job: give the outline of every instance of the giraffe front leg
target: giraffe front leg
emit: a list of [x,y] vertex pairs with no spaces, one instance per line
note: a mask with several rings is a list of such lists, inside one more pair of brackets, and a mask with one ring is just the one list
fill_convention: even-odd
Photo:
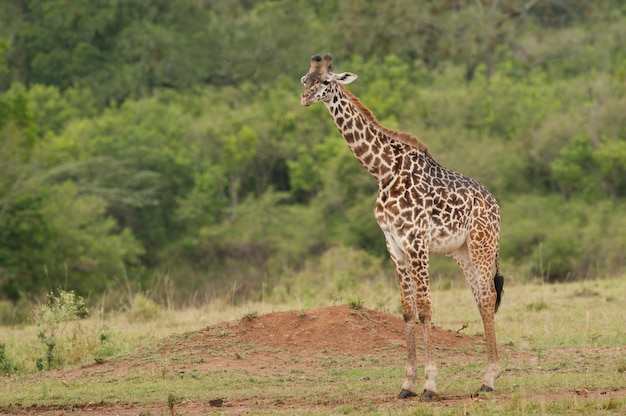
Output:
[[[395,229],[387,224],[383,217],[378,219],[380,225],[385,235],[388,251],[395,266],[400,288],[402,310],[405,323],[405,330],[407,358],[405,368],[405,378],[400,392],[398,398],[402,399],[416,396],[415,385],[417,374],[416,346],[415,339],[416,314],[417,310],[415,281],[409,271],[406,253],[400,238]],[[382,210],[381,206],[376,206]]]
[[433,349],[432,326],[431,318],[432,314],[432,307],[428,287],[428,279],[426,282],[418,285],[418,293],[422,295],[417,300],[420,321],[423,331],[423,338],[425,357],[425,380],[424,389],[422,394],[422,398],[432,398],[437,396],[436,382],[438,375],[438,371]]
[[423,319],[420,313],[420,319],[423,329],[424,349],[426,357],[425,368],[425,380],[424,389],[422,394],[422,398],[432,398],[437,396],[436,382],[438,375],[438,371],[433,351],[432,332],[432,326],[430,316],[426,319]]
[[[405,324],[407,359],[405,369],[405,378],[398,398],[404,398],[417,396],[415,386],[418,370],[417,366],[415,330],[417,313],[419,309],[420,320],[424,323],[424,338],[426,342],[426,382],[423,397],[433,397],[436,393],[436,385],[437,369],[433,358],[431,329],[430,324],[431,306],[428,288],[428,252],[426,248],[418,245],[419,249],[411,249],[407,250],[396,230],[383,221],[379,219],[379,223],[385,235],[389,253],[395,265],[400,287],[403,313]],[[418,287],[418,282],[424,283]]]
[[416,396],[415,389],[415,382],[417,375],[416,342],[415,344],[415,311],[414,307],[409,306],[405,308],[403,303],[403,314],[405,322],[407,360],[405,368],[405,379],[398,397],[402,399]]
[[402,399],[417,396],[415,386],[418,371],[417,367],[416,344],[415,332],[416,322],[416,292],[415,283],[411,275],[402,267],[398,267],[398,271],[400,282],[403,316],[405,323],[406,349],[407,353],[407,359],[405,367],[405,379],[398,397]]
[[[433,349],[432,326],[431,322],[432,306],[429,291],[429,282],[428,251],[424,248],[409,253],[411,267],[409,275],[405,278],[410,279],[410,284],[403,285],[403,291],[405,287],[410,288],[410,296],[403,295],[403,307],[405,323],[407,330],[407,367],[405,383],[399,397],[408,397],[415,394],[414,384],[417,372],[416,365],[415,326],[415,306],[417,310],[422,328],[425,357],[425,383],[421,398],[434,398],[437,394],[436,380],[438,376],[438,372]],[[411,300],[405,307],[405,299]]]
[[[407,361],[405,369],[405,378],[398,398],[405,398],[417,396],[415,386],[418,371],[417,364],[415,334],[415,313],[411,314],[404,314],[406,331],[407,345]],[[436,380],[438,375],[438,371],[432,349],[432,336],[430,319],[422,321],[423,333],[425,344],[426,359],[425,370],[425,380],[424,389],[421,396],[423,398],[432,398],[437,396]]]
[[421,244],[416,246],[415,251],[408,253],[411,259],[411,272],[415,279],[416,293],[416,301],[419,317],[423,332],[423,338],[425,357],[425,383],[422,398],[434,398],[437,394],[436,382],[438,375],[438,371],[435,358],[432,331],[432,304],[430,296],[429,279],[429,257],[427,248]]

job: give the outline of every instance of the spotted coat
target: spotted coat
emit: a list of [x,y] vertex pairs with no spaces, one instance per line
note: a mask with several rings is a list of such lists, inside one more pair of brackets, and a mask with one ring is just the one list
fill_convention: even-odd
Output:
[[413,135],[383,127],[368,108],[344,86],[358,77],[348,72],[337,74],[332,70],[331,57],[327,55],[322,64],[320,55],[312,57],[309,71],[301,80],[306,89],[301,97],[301,104],[307,106],[315,102],[323,102],[349,147],[358,160],[377,181],[379,189],[374,211],[376,219],[385,236],[388,250],[395,265],[401,291],[402,308],[406,326],[407,348],[406,377],[400,394],[403,398],[415,395],[416,366],[415,317],[419,318],[423,333],[426,381],[422,395],[428,397],[437,394],[436,381],[438,372],[433,352],[431,325],[432,310],[429,285],[429,253],[450,254],[462,269],[471,288],[482,318],[487,342],[488,363],[481,391],[492,391],[499,371],[495,334],[494,315],[500,303],[503,279],[499,271],[498,258],[500,215],[497,201],[477,180],[443,167],[431,155],[426,145]]

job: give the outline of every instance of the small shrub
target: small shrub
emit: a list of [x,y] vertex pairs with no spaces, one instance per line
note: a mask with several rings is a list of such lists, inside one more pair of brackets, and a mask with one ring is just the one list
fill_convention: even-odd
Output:
[[48,294],[46,303],[35,308],[32,312],[32,317],[37,325],[43,325],[56,328],[59,324],[73,320],[87,317],[88,313],[84,299],[80,296],[76,296],[73,291],[66,291],[58,288],[58,297],[51,293]]
[[255,311],[250,311],[246,313],[243,318],[247,321],[249,321],[249,322],[257,318],[258,317],[258,313]]
[[358,311],[364,308],[364,301],[359,297],[355,297],[357,298],[349,298],[348,303],[349,306],[352,311]]
[[[47,368],[48,369],[53,368],[53,362],[55,357],[54,350],[55,345],[56,347],[56,342],[54,339],[55,334],[46,335],[45,330],[41,330],[38,334],[37,337],[42,343],[46,348],[45,353],[45,357],[36,357],[36,367],[38,371],[42,371]],[[46,365],[44,365],[44,358],[45,362]]]
[[4,343],[0,343],[0,374],[5,375],[13,373],[17,370],[17,365],[14,364],[11,358],[7,356],[6,352],[6,348]]
[[162,308],[152,300],[140,293],[135,295],[132,299],[131,303],[127,311],[128,320],[144,322],[156,320],[162,316]]
[[36,366],[39,371],[46,369],[52,369],[56,362],[60,362],[64,360],[56,356],[55,349],[58,341],[61,337],[67,323],[74,320],[84,318],[88,316],[88,312],[83,298],[75,295],[73,291],[66,291],[58,288],[58,297],[53,293],[48,294],[46,303],[33,309],[31,314],[34,321],[40,330],[36,336],[45,347],[44,356],[36,358]]
[[96,362],[100,362],[104,361],[104,359],[112,356],[116,354],[116,349],[111,340],[112,336],[110,332],[101,332],[99,336],[99,344],[96,353],[95,358]]

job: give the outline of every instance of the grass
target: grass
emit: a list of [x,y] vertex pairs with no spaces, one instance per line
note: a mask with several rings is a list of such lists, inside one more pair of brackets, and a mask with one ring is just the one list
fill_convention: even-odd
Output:
[[[251,304],[239,306],[219,302],[200,308],[181,311],[165,311],[155,320],[131,320],[128,314],[97,315],[87,320],[72,322],[65,330],[66,336],[97,337],[104,333],[112,353],[133,364],[125,374],[100,373],[97,367],[84,367],[79,377],[63,379],[54,372],[35,372],[35,359],[42,351],[31,351],[37,343],[37,326],[2,327],[0,342],[5,345],[3,353],[20,371],[2,379],[0,410],[19,412],[20,406],[101,403],[134,405],[139,409],[157,407],[165,414],[175,414],[179,408],[186,413],[210,413],[209,400],[226,397],[228,403],[254,414],[306,414],[477,415],[587,414],[614,415],[626,412],[626,309],[622,306],[626,295],[626,278],[551,285],[545,284],[508,284],[496,322],[499,343],[508,346],[501,349],[502,374],[496,385],[497,393],[474,399],[469,398],[484,370],[482,345],[460,351],[438,350],[439,390],[447,400],[422,403],[416,400],[393,400],[403,376],[403,363],[388,351],[348,358],[337,351],[328,351],[310,359],[317,364],[316,371],[281,368],[281,363],[258,374],[235,368],[220,371],[196,369],[183,348],[165,356],[156,354],[160,338],[174,334],[183,340],[187,333],[220,322],[238,319],[251,319],[274,310],[305,311],[312,305]],[[446,282],[447,289],[433,288],[433,318],[436,325],[455,332],[466,325],[463,334],[481,334],[482,325],[470,291],[465,284]],[[360,289],[359,305],[398,312],[399,294],[392,303],[388,301],[395,288]],[[242,362],[252,357],[257,346],[241,346],[237,351]],[[86,362],[93,362],[95,357],[88,352],[76,355]],[[182,362],[189,371],[177,371]],[[468,359],[458,360],[459,354],[467,354]]]
[[[626,345],[626,332],[623,327],[626,320],[626,309],[621,306],[626,297],[626,278],[558,284],[530,284],[505,286],[505,293],[501,307],[496,317],[498,342],[516,346],[525,349],[541,349],[562,347]],[[465,333],[482,333],[482,325],[470,291],[465,288],[454,287],[445,291],[433,291],[433,321],[439,326],[457,330],[465,324],[470,324]]]
[[[221,322],[244,318],[253,319],[256,315],[270,312],[274,310],[289,310],[289,305],[250,304],[239,306],[232,306],[229,302],[216,301],[201,308],[190,308],[183,310],[168,310],[162,311],[151,319],[136,319],[137,312],[133,311],[107,314],[95,311],[89,319],[73,321],[64,323],[63,338],[74,343],[66,346],[66,350],[71,347],[73,357],[69,357],[70,364],[91,361],[104,349],[105,358],[126,353],[151,343],[168,335],[193,331]],[[35,363],[37,356],[43,353],[41,342],[36,338],[41,329],[35,324],[1,327],[0,344],[5,343],[4,353],[19,369],[22,374],[37,372]],[[57,348],[64,348],[62,344]]]

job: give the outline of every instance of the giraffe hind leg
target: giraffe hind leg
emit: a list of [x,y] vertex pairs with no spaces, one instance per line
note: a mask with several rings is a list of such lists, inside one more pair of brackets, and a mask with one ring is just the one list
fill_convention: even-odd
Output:
[[[477,392],[476,394],[491,392],[494,390],[495,379],[499,376],[500,369],[497,360],[497,352],[496,347],[494,344],[493,348],[496,355],[496,361],[492,363],[491,352],[489,352],[489,358],[488,365],[485,377],[485,381]],[[504,292],[503,288],[504,282],[504,277],[497,271],[494,277],[494,284],[496,295],[495,306],[493,314],[491,316],[491,321],[493,321],[493,316],[498,311],[502,298]],[[483,321],[485,328],[485,335],[487,338],[487,325],[483,317]],[[495,344],[495,325],[494,323],[493,336],[493,343]],[[490,349],[490,342],[488,337],[488,349]]]
[[471,256],[468,246],[464,245],[452,254],[456,262],[462,269],[468,283],[471,288],[482,319],[487,347],[487,366],[483,383],[478,392],[485,392],[494,390],[495,381],[500,373],[497,351],[494,316],[502,297],[504,278],[497,272],[495,277],[491,278],[491,268],[494,260],[480,255],[480,251],[476,251]]

